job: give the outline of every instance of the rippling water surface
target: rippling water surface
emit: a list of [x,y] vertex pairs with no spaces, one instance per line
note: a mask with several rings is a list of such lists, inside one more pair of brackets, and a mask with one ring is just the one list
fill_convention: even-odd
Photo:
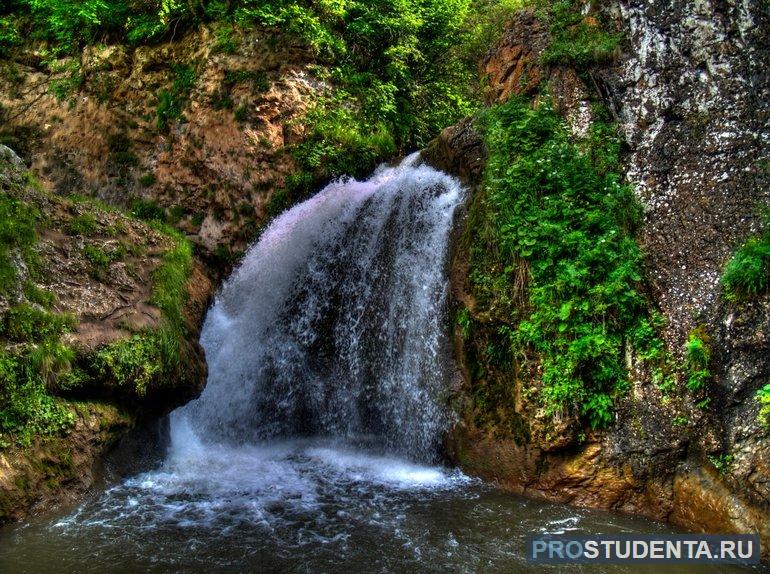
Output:
[[[534,533],[667,532],[665,526],[644,520],[523,499],[499,491],[450,468],[422,465],[376,453],[376,448],[362,440],[353,445],[321,440],[299,440],[245,447],[203,446],[191,434],[184,439],[177,438],[168,457],[158,469],[128,478],[64,517],[19,527],[0,535],[0,572],[219,572],[242,571],[269,572],[543,572],[523,560],[524,537]],[[587,567],[549,567],[554,572],[659,572],[661,567]],[[740,572],[738,568],[665,567],[666,572]],[[174,432],[186,432],[182,425]]]

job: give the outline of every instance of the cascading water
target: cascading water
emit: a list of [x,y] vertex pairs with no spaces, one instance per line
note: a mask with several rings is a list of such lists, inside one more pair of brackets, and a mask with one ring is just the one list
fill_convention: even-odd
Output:
[[241,265],[225,284],[207,318],[201,338],[209,366],[209,381],[200,399],[174,413],[171,426],[190,425],[201,441],[245,444],[278,437],[323,436],[373,440],[390,451],[428,462],[435,456],[447,418],[442,402],[448,374],[445,325],[447,243],[454,213],[463,196],[457,181],[427,166],[415,166],[416,154],[395,168],[381,168],[369,181],[340,180],[278,218],[246,255]]
[[125,479],[56,522],[20,528],[0,539],[0,572],[328,572],[529,572],[521,557],[525,537],[533,533],[663,531],[661,526],[644,521],[514,498],[434,462],[448,421],[445,396],[449,367],[445,319],[447,246],[454,211],[462,200],[462,189],[452,178],[416,163],[413,156],[397,168],[381,168],[368,182],[338,181],[276,220],[246,255],[241,265],[225,284],[207,318],[202,338],[210,368],[209,383],[199,399],[171,414],[171,443],[165,459],[155,469]]

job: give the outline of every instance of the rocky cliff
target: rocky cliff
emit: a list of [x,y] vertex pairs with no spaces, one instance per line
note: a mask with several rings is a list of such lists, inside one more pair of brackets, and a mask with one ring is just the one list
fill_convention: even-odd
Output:
[[310,76],[311,54],[294,40],[264,29],[236,30],[223,48],[212,27],[201,26],[164,43],[134,47],[120,44],[87,46],[78,57],[64,58],[54,67],[41,65],[42,56],[32,47],[1,67],[0,101],[5,119],[1,131],[5,142],[16,149],[51,189],[60,194],[81,193],[127,209],[140,199],[164,208],[176,226],[207,251],[226,255],[242,250],[255,235],[268,212],[270,199],[284,184],[294,165],[286,146],[300,136],[304,127],[295,121],[324,85]]
[[137,423],[163,414],[198,395],[206,380],[206,367],[202,349],[197,343],[198,329],[213,287],[203,267],[190,258],[187,241],[156,224],[147,224],[91,199],[65,199],[46,191],[9,147],[0,146],[0,194],[3,217],[0,257],[3,279],[0,295],[0,399],[4,407],[0,423],[0,523],[25,515],[31,509],[68,499],[92,486],[95,468],[110,446]]
[[[584,505],[643,514],[691,529],[719,532],[760,532],[766,549],[770,544],[770,450],[767,427],[762,425],[755,393],[770,380],[770,292],[741,301],[727,301],[720,278],[735,250],[760,229],[762,205],[770,203],[768,160],[768,77],[770,20],[760,4],[709,1],[696,3],[604,2],[585,5],[580,23],[587,31],[600,24],[621,40],[612,54],[589,62],[550,59],[554,27],[543,12],[520,12],[480,66],[488,82],[487,102],[492,105],[514,97],[530,99],[536,107],[547,96],[579,142],[588,134],[598,102],[610,109],[626,142],[622,157],[626,177],[643,205],[644,217],[637,239],[645,254],[644,287],[652,307],[664,316],[659,330],[672,363],[687,363],[687,346],[696,338],[709,348],[708,385],[697,393],[690,393],[680,373],[675,393],[665,389],[628,344],[625,353],[631,381],[630,390],[615,398],[616,418],[604,431],[591,431],[573,421],[545,417],[531,397],[541,388],[536,371],[518,362],[502,368],[468,359],[481,356],[510,320],[497,309],[485,307],[468,275],[468,242],[460,241],[453,270],[453,295],[460,308],[470,310],[457,327],[456,352],[465,386],[456,403],[462,416],[448,447],[462,467],[524,494]],[[424,153],[429,161],[464,177],[475,190],[466,236],[479,224],[473,213],[483,201],[483,140],[468,122],[449,129]],[[508,388],[492,405],[487,392],[480,404],[479,388]],[[475,330],[469,337],[466,324],[472,320]],[[527,307],[525,294],[518,305]]]

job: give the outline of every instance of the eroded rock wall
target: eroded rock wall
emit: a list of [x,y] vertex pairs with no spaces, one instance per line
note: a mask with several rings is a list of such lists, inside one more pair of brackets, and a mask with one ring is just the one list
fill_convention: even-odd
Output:
[[[473,399],[473,376],[465,364],[474,344],[457,337],[456,354],[466,385],[456,402],[463,417],[449,442],[449,451],[465,468],[520,493],[582,505],[621,510],[671,521],[691,530],[759,532],[768,548],[770,520],[768,431],[760,426],[755,391],[770,380],[770,294],[740,304],[725,301],[719,280],[724,266],[739,246],[759,228],[761,206],[770,202],[768,84],[770,27],[766,5],[744,2],[606,2],[585,5],[586,19],[601,15],[623,38],[612,62],[580,70],[565,66],[544,66],[541,57],[548,44],[549,31],[532,12],[519,13],[480,67],[489,82],[488,103],[502,102],[513,95],[532,98],[534,105],[545,90],[577,138],[585,134],[592,119],[591,101],[601,100],[612,112],[627,142],[624,162],[628,182],[634,186],[646,211],[639,240],[646,254],[646,279],[650,302],[667,320],[662,335],[673,358],[681,364],[688,335],[696,327],[707,334],[712,355],[704,408],[686,391],[665,395],[633,354],[627,357],[632,383],[628,394],[616,402],[616,421],[607,431],[581,433],[568,421],[546,421],[527,397],[527,389],[537,384],[532,372],[485,373],[484,378],[504,378],[511,397],[495,425],[485,424]],[[462,125],[446,131],[425,153],[430,162],[460,174],[480,173],[472,129]],[[459,245],[452,275],[454,299],[473,310],[473,295],[467,279],[467,253]],[[474,318],[493,333],[496,320],[486,311]],[[479,184],[479,177],[467,179],[471,186]]]
[[[87,194],[126,208],[136,199],[151,201],[167,209],[178,227],[186,232],[192,240],[210,252],[244,250],[264,220],[272,193],[282,188],[294,165],[286,146],[301,137],[303,124],[296,122],[316,94],[325,89],[309,72],[313,57],[306,50],[273,30],[234,31],[234,49],[222,49],[212,28],[201,27],[160,45],[134,47],[119,45],[87,46],[78,59],[80,84],[59,100],[51,83],[68,81],[67,73],[47,74],[39,64],[41,56],[31,47],[13,61],[0,65],[0,103],[3,107],[2,138],[17,150],[36,174],[57,194]],[[158,110],[169,93],[174,100],[172,114],[166,126],[159,126]],[[74,62],[64,59],[58,67],[65,68]]]

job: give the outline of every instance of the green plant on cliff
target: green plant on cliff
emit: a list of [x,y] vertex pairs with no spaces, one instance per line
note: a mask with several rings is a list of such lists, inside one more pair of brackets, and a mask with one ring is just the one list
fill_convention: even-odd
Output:
[[197,78],[197,74],[194,68],[190,65],[176,65],[173,69],[173,77],[171,85],[169,89],[163,89],[158,92],[158,101],[156,113],[157,117],[157,125],[159,130],[164,131],[168,129],[170,122],[178,120],[182,118],[184,109],[189,99],[191,92],[195,85]]
[[152,275],[153,287],[151,302],[163,311],[163,324],[155,329],[144,330],[134,334],[128,339],[109,344],[96,352],[91,360],[91,367],[99,377],[139,397],[144,396],[150,386],[162,387],[176,376],[180,367],[181,348],[187,333],[184,322],[183,310],[186,299],[186,283],[192,269],[192,247],[185,237],[168,226],[156,222],[152,225],[172,238],[174,246],[165,253],[160,265]]
[[709,369],[709,365],[711,357],[710,340],[708,335],[702,327],[698,327],[689,333],[686,345],[686,359],[685,363],[687,378],[686,385],[692,391],[698,391],[704,388],[711,375]]
[[29,262],[35,257],[32,249],[37,240],[35,226],[39,216],[38,210],[32,206],[6,193],[0,193],[0,294],[7,294],[17,283],[19,272],[19,264],[24,261]]
[[60,343],[60,337],[73,328],[72,317],[48,312],[33,305],[21,304],[7,309],[0,324],[0,342],[4,343],[0,354],[0,446],[6,447],[13,443],[26,445],[36,436],[53,434],[64,430],[74,422],[74,416],[63,402],[53,397],[50,392],[70,371],[74,353],[70,348]]
[[770,208],[763,216],[763,231],[756,237],[749,239],[736,253],[726,266],[722,278],[722,283],[726,298],[731,301],[741,301],[767,292],[770,288]]
[[758,390],[755,397],[760,404],[760,409],[758,415],[758,419],[763,427],[770,428],[770,382]]
[[578,0],[559,0],[555,2],[539,2],[539,13],[542,19],[549,24],[551,41],[541,57],[544,64],[572,66],[580,71],[594,64],[610,61],[620,40],[620,35],[607,33],[606,26],[601,26],[597,19],[598,15],[586,16],[583,12],[585,4]]
[[[485,269],[484,257],[475,260],[470,279],[478,285],[480,277],[505,276],[527,282],[528,295],[518,316],[511,317],[510,343],[522,361],[539,360],[542,382],[541,401],[547,412],[569,411],[580,415],[592,427],[606,427],[612,420],[614,398],[629,387],[624,357],[626,345],[635,343],[641,321],[648,321],[647,303],[641,291],[642,255],[633,237],[640,218],[640,206],[629,187],[622,184],[619,172],[619,138],[610,126],[598,121],[587,138],[577,143],[562,119],[554,112],[547,98],[536,109],[516,98],[487,112],[481,122],[490,156],[485,175],[486,207],[491,226],[487,240],[499,251],[497,268]],[[649,350],[663,346],[648,332],[644,346]],[[489,290],[495,279],[484,279]],[[492,286],[492,297],[499,290]]]

